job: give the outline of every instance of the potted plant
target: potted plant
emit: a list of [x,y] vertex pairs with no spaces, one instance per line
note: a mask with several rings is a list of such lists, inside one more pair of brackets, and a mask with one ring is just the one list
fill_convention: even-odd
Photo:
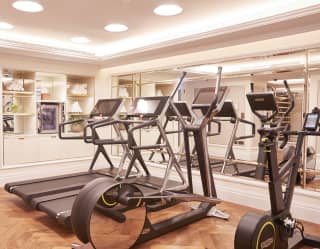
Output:
[[[82,132],[84,127],[84,122],[78,122],[71,124],[71,126],[70,131],[73,132]],[[82,117],[81,116],[77,114],[74,114],[70,115],[70,121],[77,120],[78,120]]]

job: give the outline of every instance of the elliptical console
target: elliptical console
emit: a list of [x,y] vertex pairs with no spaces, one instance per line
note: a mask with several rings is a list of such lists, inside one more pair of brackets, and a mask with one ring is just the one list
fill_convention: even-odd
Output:
[[[307,136],[320,136],[319,125],[319,118],[320,114],[319,109],[314,108],[313,112],[306,115],[302,131],[283,131],[287,143],[289,134],[298,136],[295,150],[285,164],[279,170],[277,162],[277,152],[276,139],[279,129],[275,127],[273,128],[263,128],[259,130],[261,137],[260,144],[264,149],[268,163],[269,183],[269,194],[271,205],[271,211],[265,214],[259,214],[251,212],[242,217],[236,231],[234,245],[235,249],[283,249],[294,248],[299,245],[305,245],[317,248],[320,248],[320,238],[314,237],[304,234],[303,224],[294,219],[290,212],[296,179],[298,172],[304,138]],[[284,183],[286,188],[282,193]],[[289,177],[284,181],[285,176]]]

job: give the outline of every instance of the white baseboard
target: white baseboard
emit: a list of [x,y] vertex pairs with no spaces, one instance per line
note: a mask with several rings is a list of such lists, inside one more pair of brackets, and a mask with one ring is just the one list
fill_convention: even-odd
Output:
[[45,164],[37,164],[33,166],[23,167],[11,167],[1,169],[0,172],[1,176],[0,181],[0,186],[4,186],[6,183],[10,182],[46,177],[57,175],[67,174],[84,171],[88,170],[89,164],[90,166],[91,159],[87,159],[85,160],[74,161],[54,162],[49,162]]
[[[233,148],[235,155],[236,159],[250,161],[256,161],[257,159],[258,152],[258,148],[256,147],[243,146],[239,145],[234,145]],[[227,145],[213,144],[208,144],[208,146],[209,154],[214,156],[223,157],[224,157],[227,149]]]

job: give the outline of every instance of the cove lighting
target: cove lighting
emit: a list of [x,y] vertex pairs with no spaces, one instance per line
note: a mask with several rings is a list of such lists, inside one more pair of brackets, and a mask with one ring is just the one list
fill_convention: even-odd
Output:
[[128,28],[126,25],[120,24],[110,24],[104,27],[106,28],[103,28],[107,31],[112,32],[123,32],[129,29]]
[[15,1],[12,6],[18,10],[26,12],[31,12],[33,13],[42,11],[43,9],[42,5],[35,1],[27,0],[18,0],[20,1]]
[[0,22],[0,29],[5,30],[9,30],[14,28],[14,26],[8,23],[4,22]]
[[180,6],[172,4],[167,4],[165,5],[161,5],[157,7],[154,9],[154,13],[161,16],[172,16],[180,14],[183,10]]
[[75,37],[70,40],[75,43],[80,43],[85,44],[83,43],[88,43],[91,41],[87,38],[85,37]]

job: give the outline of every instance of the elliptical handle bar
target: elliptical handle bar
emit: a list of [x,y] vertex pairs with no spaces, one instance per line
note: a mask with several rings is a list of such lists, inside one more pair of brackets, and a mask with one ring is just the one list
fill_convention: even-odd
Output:
[[187,74],[188,73],[184,72],[183,73],[179,81],[179,82],[169,98],[169,105],[172,109],[173,111],[176,115],[183,128],[185,128],[187,124],[185,120],[182,115],[178,109],[175,105],[173,100],[175,95],[179,91],[185,78]]
[[[179,81],[176,87],[171,94],[169,98],[170,100],[174,100],[173,99],[176,94],[180,89],[185,77],[186,77],[187,73],[188,72],[183,72],[182,76],[181,76]],[[181,115],[181,114],[179,111],[180,115]]]
[[305,136],[320,136],[320,132],[318,131],[284,131],[283,134],[290,135],[296,135],[303,134]]
[[250,84],[250,89],[253,94],[254,91],[254,83],[252,81]]
[[285,147],[289,140],[289,135],[293,135],[290,132],[290,124],[288,123],[285,127],[283,131],[282,130],[282,135],[283,133],[284,138],[281,144],[280,145],[280,149],[283,149]]
[[288,116],[289,114],[293,109],[295,105],[294,97],[292,93],[288,84],[287,80],[284,80],[283,82],[284,84],[289,97],[290,103],[290,105],[286,112],[285,111],[284,117]]
[[[207,111],[202,120],[202,125],[206,125],[212,117],[212,116],[216,114],[213,114],[213,110],[217,109],[217,104],[220,104],[216,102],[220,101],[219,100],[219,92],[221,84],[222,72],[222,67],[220,66],[219,65],[216,79],[215,92],[215,93],[214,97],[211,102],[210,106]],[[222,107],[221,105],[220,108]],[[223,102],[222,100],[221,102]]]

